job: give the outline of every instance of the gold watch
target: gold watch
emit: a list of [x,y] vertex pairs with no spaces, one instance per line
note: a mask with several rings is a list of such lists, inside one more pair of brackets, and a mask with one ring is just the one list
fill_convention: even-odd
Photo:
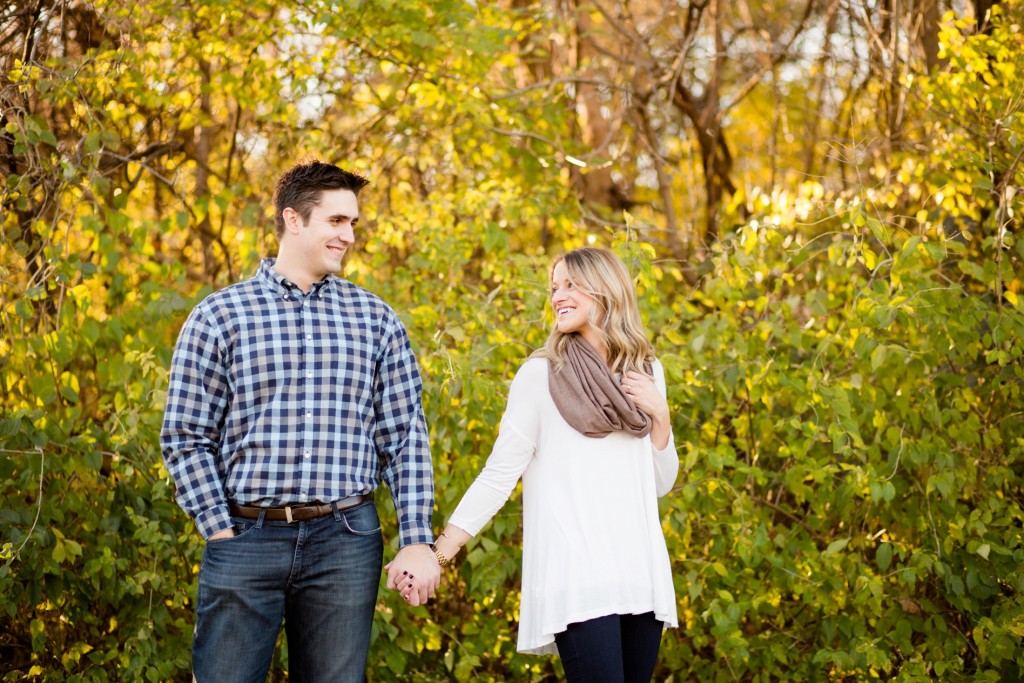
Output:
[[448,567],[451,563],[451,559],[445,556],[441,551],[436,548],[436,546],[432,546],[440,567]]

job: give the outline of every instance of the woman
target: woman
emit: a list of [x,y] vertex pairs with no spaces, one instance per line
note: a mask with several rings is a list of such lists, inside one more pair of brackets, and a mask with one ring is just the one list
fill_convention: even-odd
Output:
[[461,501],[434,547],[443,566],[495,515],[522,476],[524,529],[523,576],[518,651],[539,654],[559,652],[569,681],[651,681],[663,628],[678,625],[670,565],[656,499],[670,491],[678,472],[678,460],[671,431],[663,370],[642,328],[633,283],[623,263],[609,251],[589,247],[572,251],[555,260],[550,271],[550,299],[557,322],[544,348],[527,360],[514,378],[497,440],[487,463]]

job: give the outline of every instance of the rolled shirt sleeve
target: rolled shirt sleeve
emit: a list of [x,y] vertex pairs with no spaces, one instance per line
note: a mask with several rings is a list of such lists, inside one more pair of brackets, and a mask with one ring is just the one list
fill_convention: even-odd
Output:
[[406,330],[396,316],[390,325],[379,364],[375,388],[374,407],[376,416],[375,445],[384,465],[382,477],[390,490],[397,514],[400,545],[432,543],[433,474],[428,435],[421,399],[422,384],[417,362],[411,348]]
[[221,429],[228,404],[228,386],[221,345],[215,328],[198,308],[192,312],[179,334],[171,366],[167,403],[161,435],[161,449],[168,471],[176,483],[176,501],[194,520],[202,536],[207,538],[231,525],[222,477],[218,470]]

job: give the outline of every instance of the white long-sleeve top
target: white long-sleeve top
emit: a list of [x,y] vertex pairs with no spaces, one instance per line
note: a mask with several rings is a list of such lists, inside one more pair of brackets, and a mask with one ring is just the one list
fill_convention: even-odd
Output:
[[[669,560],[656,499],[670,491],[678,474],[679,461],[671,434],[665,450],[654,450],[650,437],[639,438],[617,431],[603,438],[590,438],[574,430],[559,414],[548,389],[548,360],[535,357],[523,364],[511,384],[507,405],[493,450],[482,470],[457,507],[449,522],[475,536],[504,504],[521,476],[523,481],[523,560],[518,651],[531,654],[556,654],[554,637],[570,624],[612,614],[639,614],[652,612],[668,627],[677,627],[677,610]],[[663,367],[657,360],[652,366],[656,384],[663,396],[666,392]]]

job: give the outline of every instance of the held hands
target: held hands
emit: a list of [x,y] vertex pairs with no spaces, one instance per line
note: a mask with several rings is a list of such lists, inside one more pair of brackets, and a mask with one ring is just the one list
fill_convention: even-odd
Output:
[[433,547],[425,544],[407,546],[400,551],[394,560],[385,567],[388,572],[387,589],[398,590],[409,605],[414,606],[426,603],[433,595],[440,583],[440,572],[439,557],[445,558],[447,566],[465,544],[472,537],[468,532],[449,524],[436,540]]
[[437,558],[428,544],[415,544],[403,547],[391,562],[386,565],[384,569],[388,572],[387,589],[399,591],[410,606],[425,605],[434,594],[440,583],[440,569]]

